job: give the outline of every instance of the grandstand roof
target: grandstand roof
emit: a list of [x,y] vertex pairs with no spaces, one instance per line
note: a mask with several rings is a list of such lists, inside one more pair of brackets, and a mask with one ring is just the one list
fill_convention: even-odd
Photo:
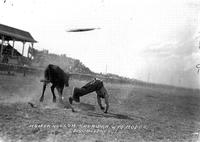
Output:
[[4,35],[4,39],[7,40],[12,40],[26,42],[37,42],[31,35],[29,32],[18,29],[11,27],[1,24],[0,25],[0,40],[2,35],[3,37]]

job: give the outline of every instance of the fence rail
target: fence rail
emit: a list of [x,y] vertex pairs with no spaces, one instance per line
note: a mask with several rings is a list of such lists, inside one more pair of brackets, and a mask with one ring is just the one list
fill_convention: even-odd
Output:
[[16,65],[12,64],[0,63],[0,71],[3,72],[8,72],[8,73],[12,72],[23,73],[24,75],[29,74],[37,74],[42,72],[42,70],[40,69],[35,68],[31,67]]
[[[3,71],[3,74],[9,74],[11,75],[16,73],[20,73],[24,75],[24,76],[29,75],[34,75],[39,76],[43,74],[44,70],[44,69],[35,68],[33,67],[23,66],[11,64],[4,63],[0,63],[0,73],[1,75]],[[91,80],[91,79],[96,77],[102,79],[106,82],[110,82],[123,83],[130,83],[129,81],[125,80],[112,78],[110,77],[106,77],[94,74],[93,75],[89,74],[75,73],[71,72],[68,74],[70,74],[72,78],[83,80]]]

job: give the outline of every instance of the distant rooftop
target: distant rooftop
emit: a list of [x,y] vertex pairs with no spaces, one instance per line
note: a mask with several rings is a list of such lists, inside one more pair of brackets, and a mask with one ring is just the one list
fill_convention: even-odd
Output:
[[33,43],[37,42],[31,35],[29,32],[18,29],[11,27],[1,24],[0,25],[0,40],[3,35],[5,40],[10,40],[29,42],[35,42]]

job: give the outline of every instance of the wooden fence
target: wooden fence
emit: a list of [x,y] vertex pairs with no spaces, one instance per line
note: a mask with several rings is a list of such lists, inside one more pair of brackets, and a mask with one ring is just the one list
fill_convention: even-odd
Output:
[[4,63],[0,63],[0,72],[6,74],[6,73],[8,74],[21,73],[25,76],[29,74],[36,75],[37,75],[41,74],[43,70],[42,69],[32,68],[34,67],[23,66],[11,64]]

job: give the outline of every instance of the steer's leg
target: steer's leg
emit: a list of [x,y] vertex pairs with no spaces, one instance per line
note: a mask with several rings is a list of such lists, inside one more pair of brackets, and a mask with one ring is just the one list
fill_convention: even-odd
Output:
[[43,87],[42,96],[40,98],[40,102],[43,102],[44,98],[44,94],[46,87],[47,83],[45,82],[43,83]]
[[[62,96],[64,85],[62,87],[58,87],[58,85],[56,88],[59,94],[59,101],[62,105],[63,103],[63,97]],[[70,103],[69,104],[70,109],[71,107],[72,112],[75,112],[74,108],[72,107]]]
[[59,98],[59,102],[62,103],[63,103],[63,99],[62,96],[64,85],[62,86],[56,86],[57,92],[58,90]]
[[54,83],[51,87],[51,89],[53,96],[53,102],[56,102],[56,97],[54,91],[55,87]]

